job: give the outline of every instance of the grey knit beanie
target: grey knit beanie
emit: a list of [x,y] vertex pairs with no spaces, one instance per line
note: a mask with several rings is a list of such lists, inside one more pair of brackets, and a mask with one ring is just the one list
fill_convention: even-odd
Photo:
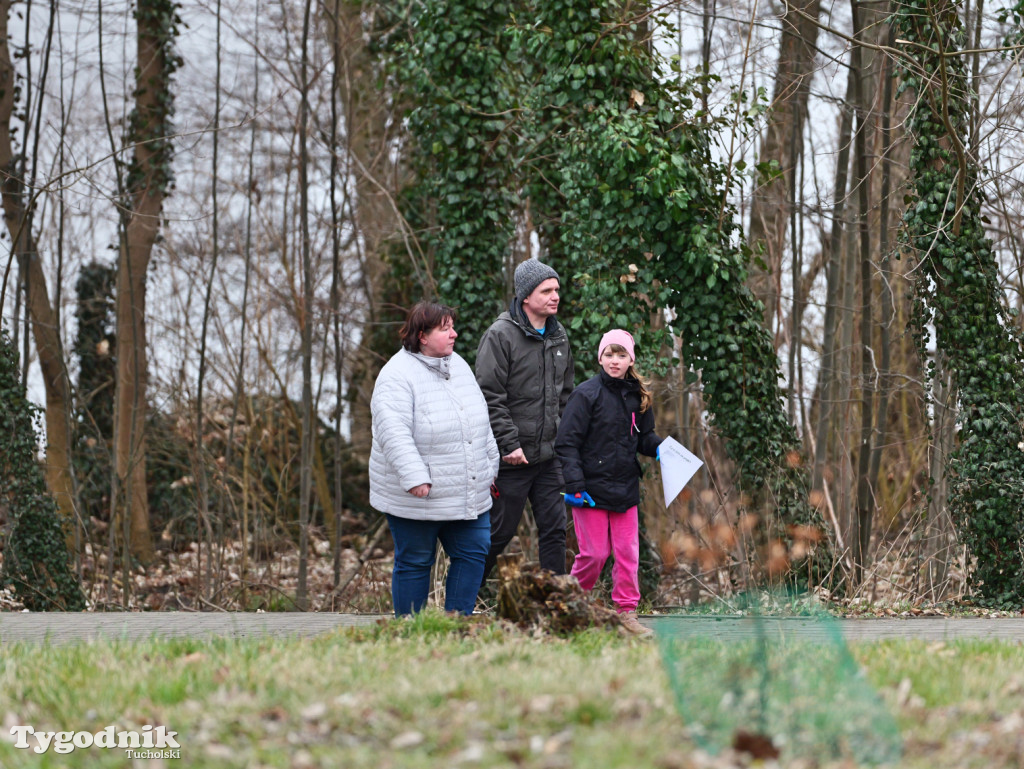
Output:
[[557,272],[549,266],[534,258],[530,258],[519,264],[514,273],[515,294],[520,301],[524,300],[544,281],[551,278],[559,279]]

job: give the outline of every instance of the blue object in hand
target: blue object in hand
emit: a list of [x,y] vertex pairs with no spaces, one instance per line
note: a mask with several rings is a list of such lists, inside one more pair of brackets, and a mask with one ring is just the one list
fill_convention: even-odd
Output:
[[565,493],[564,496],[565,502],[570,505],[576,507],[582,507],[588,505],[595,508],[596,504],[591,496],[585,491],[574,494]]
[[656,461],[660,461],[660,444],[656,449]]

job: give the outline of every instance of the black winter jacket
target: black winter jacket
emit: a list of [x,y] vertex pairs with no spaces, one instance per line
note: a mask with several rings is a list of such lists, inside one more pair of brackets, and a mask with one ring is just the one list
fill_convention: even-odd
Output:
[[639,480],[642,475],[642,469],[636,457],[637,452],[654,457],[662,440],[654,431],[655,421],[652,408],[640,413],[640,383],[634,378],[618,379],[611,377],[602,370],[598,375],[588,380],[575,389],[569,399],[562,417],[555,445],[556,452],[560,459],[567,493],[573,494],[588,491],[598,507],[621,513],[639,503]]
[[[544,335],[539,334],[529,323],[519,301],[515,299],[507,312],[501,314],[485,333],[479,344],[475,371],[477,380],[487,402],[492,430],[502,458],[521,447],[528,462],[533,464],[555,458],[554,444],[561,414],[574,385],[574,365],[565,329],[553,315],[547,319]],[[502,469],[527,468],[527,465],[502,465]]]

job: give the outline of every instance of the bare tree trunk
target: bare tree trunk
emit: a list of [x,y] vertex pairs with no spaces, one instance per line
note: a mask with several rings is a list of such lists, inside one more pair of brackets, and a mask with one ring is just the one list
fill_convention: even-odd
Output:
[[[244,271],[243,289],[240,311],[241,326],[239,334],[238,358],[234,381],[231,417],[229,421],[228,436],[221,480],[222,493],[218,504],[218,527],[223,530],[226,514],[229,483],[227,474],[233,465],[236,437],[236,427],[243,397],[250,290],[252,270],[252,230],[254,206],[256,140],[258,129],[258,120],[252,119],[250,129],[250,140],[247,161],[246,190],[246,211],[243,247]],[[244,604],[249,556],[248,546],[249,522],[248,516],[249,504],[248,499],[249,493],[248,472],[251,453],[251,432],[244,437],[241,487],[240,514],[237,520],[239,538],[241,545],[241,564],[239,572],[242,582]],[[260,57],[253,57],[253,87],[251,105],[254,116],[260,113]],[[254,47],[259,48],[260,38],[260,28],[257,22],[254,38]],[[260,4],[257,0],[254,11],[256,20],[260,19]],[[247,421],[251,422],[251,417],[247,415]],[[223,535],[220,544],[223,548]]]
[[[881,42],[887,33],[882,15],[862,0],[851,0],[851,14],[856,42],[851,49],[850,76],[853,88],[847,90],[854,109],[857,127],[854,139],[857,212],[857,227],[849,233],[849,246],[846,256],[842,329],[841,386],[838,401],[843,404],[843,449],[837,452],[842,471],[850,474],[846,482],[840,485],[840,517],[846,521],[848,542],[851,553],[851,585],[858,584],[867,561],[872,530],[875,502],[874,481],[870,476],[871,447],[874,426],[875,373],[873,347],[873,279],[875,263],[870,223],[873,161],[869,154],[869,147],[874,147],[871,117],[881,75],[880,59],[871,46]],[[853,361],[858,335],[861,354],[857,362]],[[854,386],[854,370],[859,372],[859,395]],[[860,410],[859,429],[854,425],[858,403]],[[856,454],[856,469],[853,464],[854,445],[860,446]],[[859,333],[855,333],[859,312]],[[860,288],[859,302],[857,298],[858,281]]]
[[[369,403],[377,373],[386,359],[378,353],[384,329],[379,325],[392,308],[386,307],[392,298],[385,295],[391,269],[384,258],[390,245],[401,236],[403,225],[397,202],[397,193],[408,181],[408,172],[403,160],[404,148],[392,134],[396,123],[391,118],[391,99],[382,97],[379,86],[379,66],[367,46],[367,28],[373,35],[381,12],[371,3],[332,1],[327,4],[335,24],[333,31],[338,41],[333,48],[339,59],[335,62],[345,145],[342,177],[354,179],[355,196],[346,196],[346,215],[357,233],[354,243],[360,259],[359,287],[365,300],[360,347],[350,358],[349,391],[352,448],[355,455],[365,458],[369,456],[371,431]],[[390,340],[397,347],[397,338],[390,334]]]
[[[795,426],[800,425],[802,440],[806,441],[806,436],[797,415],[797,394],[800,390],[797,386],[797,354],[802,345],[802,330],[804,302],[801,287],[801,275],[803,268],[802,238],[800,237],[802,216],[799,207],[795,205],[797,184],[797,167],[794,165],[789,176],[789,200],[793,201],[789,213],[791,262],[792,298],[789,322],[788,373],[787,409],[790,422]],[[797,151],[795,134],[792,140],[792,156],[795,162],[799,162],[802,183],[803,153]]]
[[308,89],[308,46],[311,10],[311,0],[305,1],[301,51],[300,81],[301,97],[299,134],[299,174],[300,216],[303,299],[300,315],[301,327],[302,385],[302,437],[300,463],[299,557],[296,603],[300,610],[308,610],[307,580],[308,558],[308,534],[311,500],[313,448],[312,343],[314,318],[312,262],[309,226],[308,181],[309,159],[307,142],[309,114]]
[[[333,534],[331,538],[333,561],[333,586],[337,590],[341,579],[341,543],[343,519],[343,459],[341,450],[342,419],[344,411],[344,358],[340,307],[341,275],[340,255],[341,251],[341,213],[338,205],[336,183],[339,174],[338,105],[340,86],[340,37],[336,19],[331,19],[333,25],[331,32],[333,65],[330,103],[331,107],[330,140],[331,157],[330,166],[330,204],[332,228],[332,274],[330,294],[330,307],[334,347],[336,402],[334,417],[335,447],[333,482],[333,528]],[[329,516],[325,501],[325,519]]]
[[[877,143],[877,129],[873,118],[878,87],[883,78],[889,78],[888,61],[876,55],[874,46],[883,42],[889,31],[882,13],[860,0],[853,0],[851,7],[856,42],[851,51],[851,78],[854,85],[852,96],[857,125],[855,148],[857,211],[856,239],[851,231],[844,290],[841,350],[854,351],[856,314],[859,307],[859,370],[860,394],[855,393],[852,374],[841,377],[842,385],[837,401],[846,404],[843,413],[851,415],[843,426],[844,448],[836,453],[852,456],[853,443],[858,443],[855,483],[840,489],[855,494],[855,502],[839,503],[842,518],[846,518],[852,565],[852,584],[858,584],[867,561],[877,499],[875,484],[878,473],[878,458],[872,448],[877,430],[883,430],[886,411],[883,395],[879,427],[875,426],[875,392],[878,376],[874,353],[874,275],[877,270],[871,217],[874,176],[871,172],[876,166],[870,153]],[[883,295],[889,303],[886,325],[881,330],[882,356],[888,361],[888,326],[891,322],[891,294],[885,289]],[[879,248],[886,253],[888,249],[888,203],[886,199],[879,229],[885,229],[879,240]],[[859,437],[855,437],[852,416],[858,402],[860,406]],[[882,101],[885,106],[890,101],[891,85],[889,81]],[[855,299],[859,265],[860,300]],[[881,196],[888,197],[887,178]],[[882,141],[888,149],[888,128]],[[839,458],[845,470],[848,466],[844,456]],[[855,242],[859,247],[856,254],[853,248]],[[855,367],[851,360],[850,371]]]
[[[887,55],[882,90],[882,126],[878,140],[880,160],[879,198],[880,204],[879,245],[883,260],[879,276],[879,306],[882,316],[880,335],[880,392],[876,424],[879,435],[873,452],[871,478],[876,484],[878,527],[887,527],[900,511],[916,504],[914,496],[928,491],[920,487],[920,480],[927,477],[930,418],[924,405],[929,396],[922,385],[925,377],[924,364],[910,335],[904,332],[912,312],[913,259],[892,258],[897,244],[895,235],[902,223],[902,200],[907,179],[911,146],[904,128],[909,110],[918,96],[912,92],[896,95],[892,58]],[[895,31],[890,27],[881,42],[894,46]]]
[[132,139],[136,142],[127,185],[130,207],[119,251],[116,304],[117,326],[117,390],[115,400],[115,466],[130,551],[143,564],[151,562],[155,554],[149,519],[146,479],[146,422],[148,377],[146,336],[146,277],[153,250],[160,228],[163,204],[169,190],[167,129],[171,106],[169,77],[174,67],[168,56],[174,20],[168,20],[168,3],[161,0],[139,0],[137,11],[137,59]]
[[[115,464],[121,490],[123,510],[128,516],[128,539],[131,553],[145,563],[150,562],[155,555],[149,523],[145,462],[146,449],[145,444],[146,389],[148,383],[145,316],[146,272],[158,228],[159,203],[148,196],[147,200],[135,210],[120,249],[118,265],[116,306],[117,318],[117,377],[115,419]],[[143,221],[140,216],[152,217]]]
[[[212,523],[210,519],[209,488],[206,458],[204,450],[204,390],[206,366],[207,339],[211,304],[219,257],[219,215],[218,204],[220,115],[221,103],[221,1],[217,0],[216,7],[215,40],[215,63],[214,108],[212,138],[211,189],[212,249],[211,264],[205,292],[200,340],[199,367],[197,379],[195,442],[194,449],[195,475],[197,482],[198,516],[205,535],[207,553],[204,574],[200,578],[205,586],[205,595],[211,599],[217,591],[213,583],[213,571],[215,547]],[[218,530],[223,533],[223,517],[218,515]],[[223,536],[218,537],[223,548]],[[200,261],[200,275],[203,268]]]
[[[702,71],[706,74],[710,73],[711,54],[715,21],[717,17],[717,0],[702,0],[702,36],[701,55]],[[702,102],[704,119],[708,120],[711,114],[707,98],[707,92],[702,90]],[[680,56],[682,56],[682,42],[680,38]],[[680,4],[680,14],[682,14],[682,4]],[[679,75],[682,79],[682,71]]]
[[929,469],[933,484],[929,491],[927,517],[922,570],[927,582],[926,586],[933,600],[941,598],[945,588],[955,545],[955,533],[948,511],[949,485],[946,469],[949,453],[955,448],[956,436],[956,383],[948,369],[941,353],[936,353],[936,367],[933,382],[932,399],[934,412],[931,451],[929,458]]
[[[859,535],[854,507],[855,483],[853,475],[853,447],[856,440],[853,410],[853,367],[854,333],[856,322],[856,297],[858,262],[856,231],[847,220],[841,251],[842,269],[842,283],[841,296],[837,310],[839,339],[834,359],[836,361],[833,406],[834,428],[832,432],[833,441],[831,463],[835,473],[833,484],[833,502],[850,558],[847,564],[852,569],[847,575],[852,578],[853,555]],[[850,79],[853,87],[848,89],[849,107],[852,111],[855,104],[856,77],[851,70]],[[855,175],[850,192],[852,197],[857,180]]]
[[[867,475],[873,508],[879,506],[878,482],[883,447],[887,442],[887,435],[889,394],[892,388],[890,329],[894,316],[894,300],[889,278],[884,269],[880,269],[880,300],[881,322],[879,330],[880,361],[879,366],[878,414],[875,421],[874,438]],[[891,117],[893,82],[891,58],[887,56],[883,59],[882,75],[881,125],[879,133],[880,151],[879,248],[880,264],[884,265],[889,258],[890,204],[892,165],[890,155],[891,143]],[[890,24],[887,37],[890,47],[894,44],[895,30]],[[859,510],[864,510],[864,502],[861,498],[858,505]]]
[[981,56],[984,0],[977,0],[977,6],[973,19],[965,19],[965,27],[969,30],[972,21],[974,25],[973,52],[971,56],[971,72],[970,76],[971,90],[971,105],[969,145],[974,157],[978,157],[980,126],[981,122],[979,98],[980,74],[980,60]]
[[779,174],[755,189],[751,202],[748,242],[756,252],[763,247],[759,261],[755,259],[751,268],[749,283],[751,290],[764,305],[766,326],[772,331],[780,310],[779,293],[787,226],[793,204],[792,181],[800,155],[803,151],[803,128],[807,118],[809,88],[814,69],[818,28],[814,21],[819,15],[820,0],[799,0],[793,7],[802,13],[790,11],[782,19],[782,31],[770,118],[762,142],[759,155],[760,162],[777,161]]
[[[17,257],[28,288],[27,307],[42,374],[46,398],[45,417],[47,436],[45,475],[48,488],[54,496],[68,536],[73,536],[71,524],[74,518],[74,503],[70,454],[70,392],[56,312],[50,300],[41,260],[31,230],[30,210],[34,206],[25,199],[26,189],[12,140],[11,123],[15,105],[15,72],[8,44],[8,17],[13,0],[0,0],[0,172],[3,178],[0,188],[6,224],[12,240],[12,256]],[[0,308],[4,297],[0,294]]]
[[[839,306],[843,282],[842,253],[845,228],[844,222],[853,117],[852,109],[842,108],[839,135],[839,150],[836,170],[831,234],[827,258],[827,277],[824,340],[821,369],[817,388],[819,403],[815,436],[815,457],[811,488],[823,491],[829,452],[830,439],[834,430],[837,390]],[[845,104],[851,104],[853,99],[851,78]]]
[[117,377],[115,419],[115,466],[123,496],[123,514],[128,514],[128,539],[131,553],[144,563],[150,562],[155,554],[149,523],[145,460],[146,450],[145,434],[146,392],[148,383],[145,314],[146,272],[158,228],[159,203],[149,196],[134,212],[119,253],[116,302],[117,322]]

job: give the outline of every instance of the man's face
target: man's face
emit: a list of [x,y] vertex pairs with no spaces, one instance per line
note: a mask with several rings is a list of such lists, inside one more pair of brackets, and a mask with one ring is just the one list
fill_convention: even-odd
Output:
[[540,283],[527,298],[523,300],[523,308],[532,317],[545,319],[556,314],[558,310],[559,300],[559,282],[557,278],[548,278]]

